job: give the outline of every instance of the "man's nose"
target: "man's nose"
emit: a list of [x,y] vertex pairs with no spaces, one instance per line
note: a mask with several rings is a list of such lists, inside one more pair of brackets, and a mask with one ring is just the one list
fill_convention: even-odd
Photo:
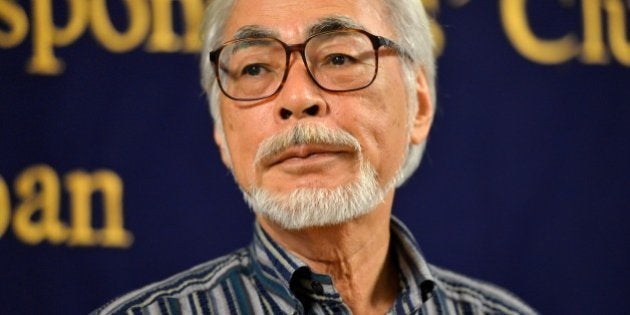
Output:
[[313,117],[322,116],[326,114],[328,110],[327,105],[322,95],[322,91],[309,75],[305,64],[299,53],[293,52],[286,79],[277,99],[278,104],[277,113],[282,120],[287,120],[292,118],[299,119],[307,117]]

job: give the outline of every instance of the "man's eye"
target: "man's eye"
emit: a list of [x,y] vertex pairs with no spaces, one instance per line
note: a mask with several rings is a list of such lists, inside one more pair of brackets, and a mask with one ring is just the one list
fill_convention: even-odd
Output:
[[254,64],[253,65],[249,65],[243,68],[243,69],[241,72],[242,75],[256,76],[261,74],[262,70],[263,70],[261,66],[262,65]]
[[346,55],[338,54],[337,54],[330,56],[329,59],[330,64],[334,65],[339,66],[343,65],[351,61],[351,57],[350,57]]

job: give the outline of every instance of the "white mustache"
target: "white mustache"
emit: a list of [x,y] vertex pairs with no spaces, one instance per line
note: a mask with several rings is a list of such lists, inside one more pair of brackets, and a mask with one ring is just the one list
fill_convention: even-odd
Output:
[[352,148],[356,152],[361,152],[361,147],[359,141],[349,133],[343,130],[330,128],[318,123],[300,123],[291,128],[270,137],[264,140],[259,147],[255,159],[255,165],[266,159],[272,158],[276,155],[281,153],[289,148],[294,146],[314,144],[327,145],[344,146]]

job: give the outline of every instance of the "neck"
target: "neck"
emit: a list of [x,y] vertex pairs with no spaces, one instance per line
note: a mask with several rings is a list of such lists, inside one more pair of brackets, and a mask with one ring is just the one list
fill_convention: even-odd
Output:
[[261,216],[257,218],[264,230],[277,242],[290,252],[302,260],[315,272],[331,276],[337,289],[345,302],[354,313],[361,314],[378,313],[382,314],[387,312],[393,304],[398,290],[398,278],[396,268],[391,261],[389,253],[391,208],[393,200],[393,189],[381,204],[368,214],[336,226],[317,227],[294,231],[285,230],[276,224]]

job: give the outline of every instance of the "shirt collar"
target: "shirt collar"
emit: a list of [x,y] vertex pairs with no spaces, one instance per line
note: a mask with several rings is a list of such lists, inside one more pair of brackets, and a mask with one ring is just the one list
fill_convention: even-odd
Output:
[[411,313],[420,308],[425,301],[431,298],[436,285],[428,264],[424,258],[415,239],[407,227],[397,218],[392,215],[391,224],[391,244],[395,247],[400,279],[400,283],[401,291],[394,305],[397,314]]
[[[283,248],[270,237],[256,221],[254,232],[254,238],[250,248],[253,259],[254,271],[266,288],[287,302],[299,306],[297,299],[303,300],[300,296],[307,295],[321,302],[341,303],[341,299],[329,276],[314,273],[306,264]],[[391,245],[395,252],[395,257],[399,271],[401,291],[394,305],[397,314],[409,313],[420,308],[424,301],[431,297],[435,284],[433,277],[414,237],[405,225],[393,215],[390,223],[391,233]]]

